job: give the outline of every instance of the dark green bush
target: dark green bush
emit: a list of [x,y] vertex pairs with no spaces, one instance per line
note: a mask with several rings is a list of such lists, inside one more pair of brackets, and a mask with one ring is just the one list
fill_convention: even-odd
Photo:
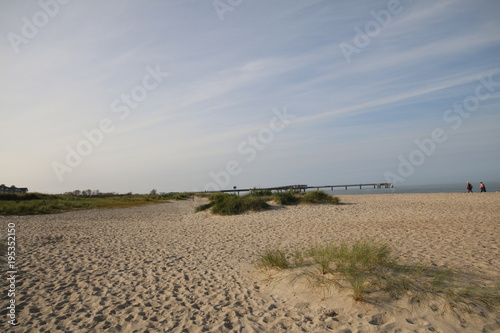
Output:
[[188,193],[167,193],[163,194],[159,194],[161,195],[155,194],[157,195],[150,195],[151,198],[158,200],[186,200],[190,198],[192,194]]
[[23,201],[34,200],[53,199],[59,199],[63,197],[60,195],[55,195],[45,194],[33,192],[33,193],[18,194],[10,193],[0,194],[0,201]]
[[290,191],[286,191],[288,192],[278,192],[273,194],[273,197],[277,204],[282,205],[296,205],[300,202],[300,198]]
[[212,208],[212,213],[219,215],[234,215],[238,214],[243,213],[242,200],[238,196],[230,194],[232,195],[225,195],[214,197],[214,200]]
[[261,210],[269,208],[269,204],[263,199],[259,197],[250,195],[244,196],[239,196],[232,194],[218,194],[209,199],[213,201],[212,212],[218,215],[234,215],[243,213],[250,210],[255,211]]
[[334,197],[322,191],[317,190],[319,191],[316,191],[306,192],[301,199],[301,202],[305,203],[314,204],[329,203],[334,204],[338,204],[340,201],[338,197]]
[[250,195],[259,196],[271,196],[273,194],[271,190],[263,189],[253,189],[250,191]]
[[256,211],[267,209],[270,207],[270,206],[265,199],[259,197],[251,196],[242,196],[241,198],[243,203],[243,207],[244,211],[249,211],[247,210]]
[[201,205],[197,207],[196,206],[195,213],[209,209],[214,205],[214,202],[209,202],[209,203]]

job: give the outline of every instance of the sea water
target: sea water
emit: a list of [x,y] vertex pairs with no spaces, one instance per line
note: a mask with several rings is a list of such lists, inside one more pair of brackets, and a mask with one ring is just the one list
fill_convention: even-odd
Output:
[[[365,186],[360,189],[357,187],[348,187],[347,190],[344,188],[334,188],[332,192],[330,188],[321,188],[319,189],[327,193],[336,195],[357,194],[373,194],[406,193],[467,193],[466,182],[462,183],[448,184],[411,185],[398,185],[393,188],[378,188],[374,189],[373,186]],[[493,192],[500,191],[500,182],[484,182],[487,192]],[[474,187],[472,192],[477,193],[480,193],[479,182],[475,183],[471,182]]]

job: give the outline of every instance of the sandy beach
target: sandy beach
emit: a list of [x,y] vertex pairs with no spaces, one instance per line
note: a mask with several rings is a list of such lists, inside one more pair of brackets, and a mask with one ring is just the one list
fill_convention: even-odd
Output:
[[[282,249],[305,248],[313,243],[349,241],[365,238],[371,238],[389,243],[401,259],[410,262],[420,262],[475,273],[490,281],[500,279],[500,193],[340,195],[342,205],[308,205],[275,207],[271,210],[224,217],[212,215],[208,212],[194,213],[194,208],[206,201],[200,199],[121,209],[81,211],[39,216],[0,217],[2,239],[9,223],[16,223],[16,315],[19,325],[12,328],[7,322],[7,299],[2,298],[2,330],[16,332],[348,332],[500,332],[500,315],[487,312],[464,322],[450,314],[432,310],[429,306],[410,308],[401,303],[389,307],[356,302],[348,295],[322,298],[312,293],[294,291],[290,286],[267,283],[254,265],[259,254],[265,249]],[[7,281],[3,279],[4,296],[8,288]]]

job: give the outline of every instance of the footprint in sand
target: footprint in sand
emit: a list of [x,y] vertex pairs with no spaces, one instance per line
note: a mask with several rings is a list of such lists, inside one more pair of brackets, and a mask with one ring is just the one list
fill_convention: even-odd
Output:
[[385,313],[380,313],[382,314],[377,314],[372,316],[371,321],[370,319],[369,324],[379,326],[386,324],[390,322],[394,322],[395,320],[395,318]]
[[430,324],[426,321],[420,318],[406,318],[406,321],[411,324],[416,325],[423,327],[428,325]]

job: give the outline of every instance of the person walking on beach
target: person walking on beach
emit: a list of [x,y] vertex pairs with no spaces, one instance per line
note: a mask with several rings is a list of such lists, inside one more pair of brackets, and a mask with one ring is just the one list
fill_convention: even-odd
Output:
[[480,187],[479,185],[480,191],[481,192],[486,192],[486,190],[485,186],[483,182],[480,182]]
[[469,182],[467,182],[467,189],[468,193],[473,193],[472,188],[473,190],[473,187],[471,183]]

